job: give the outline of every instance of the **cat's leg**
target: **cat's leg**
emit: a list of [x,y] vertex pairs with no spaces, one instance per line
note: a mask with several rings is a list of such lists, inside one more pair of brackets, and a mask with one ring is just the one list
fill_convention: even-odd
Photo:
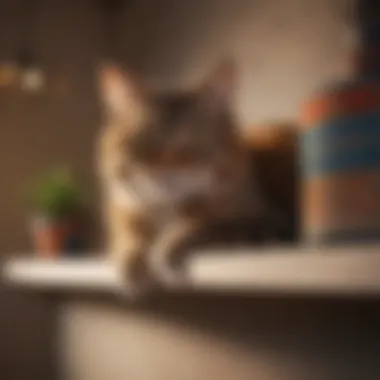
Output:
[[160,230],[156,231],[156,235],[147,258],[151,269],[154,275],[160,283],[164,285],[181,285],[189,281],[186,275],[186,260],[194,247],[199,244],[206,226],[210,219],[212,209],[210,200],[206,197],[200,196],[193,196],[184,200],[173,213],[169,213],[164,224],[162,225]]
[[146,263],[146,256],[151,237],[150,225],[149,218],[143,214],[132,214],[127,212],[119,207],[116,207],[110,210],[108,226],[109,226],[109,233],[108,248],[112,259],[115,263],[118,273],[121,277],[122,282],[125,286],[128,293],[135,293],[147,286],[152,276],[148,273],[149,269]]
[[185,270],[186,257],[188,256],[189,251],[194,244],[201,228],[201,223],[193,219],[179,217],[174,219],[169,223],[165,225],[154,241],[147,258],[152,272],[159,283],[165,286],[176,285],[182,285],[188,281]]

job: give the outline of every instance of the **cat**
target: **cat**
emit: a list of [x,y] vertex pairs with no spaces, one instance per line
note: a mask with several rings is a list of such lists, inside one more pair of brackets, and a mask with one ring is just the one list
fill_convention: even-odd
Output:
[[272,213],[254,178],[249,152],[242,139],[233,109],[234,94],[237,82],[237,71],[233,62],[225,61],[215,67],[207,77],[194,91],[180,92],[158,96],[146,91],[133,75],[114,64],[105,65],[99,72],[99,93],[105,117],[105,123],[99,139],[98,161],[99,172],[105,199],[106,225],[108,230],[109,252],[121,271],[125,281],[137,286],[150,283],[169,285],[181,283],[186,277],[181,268],[190,246],[200,242],[228,240],[229,232],[236,231],[238,236],[246,233],[255,239],[275,237]]

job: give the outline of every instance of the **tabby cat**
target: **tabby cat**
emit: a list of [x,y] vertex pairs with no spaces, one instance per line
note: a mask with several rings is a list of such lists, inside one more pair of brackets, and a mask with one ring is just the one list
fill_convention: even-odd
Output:
[[105,115],[105,124],[100,137],[99,158],[100,174],[104,192],[110,253],[122,271],[126,281],[139,286],[154,282],[164,285],[180,282],[186,278],[179,264],[184,262],[184,255],[192,244],[226,239],[234,231],[240,235],[246,231],[252,240],[274,237],[273,219],[252,175],[249,153],[242,141],[233,111],[233,98],[236,81],[236,71],[233,63],[225,62],[216,67],[201,85],[193,91],[159,96],[150,94],[143,89],[131,74],[114,65],[104,66],[99,75],[100,93]]

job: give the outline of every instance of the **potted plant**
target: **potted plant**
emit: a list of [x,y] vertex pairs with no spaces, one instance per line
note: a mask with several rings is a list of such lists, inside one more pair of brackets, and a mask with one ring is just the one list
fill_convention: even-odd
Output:
[[30,228],[34,246],[38,254],[47,257],[57,257],[63,254],[67,255],[76,254],[85,250],[85,225],[84,221],[85,211],[85,207],[84,198],[81,189],[68,170],[56,169],[37,179],[28,186],[27,193],[27,203],[31,216]]

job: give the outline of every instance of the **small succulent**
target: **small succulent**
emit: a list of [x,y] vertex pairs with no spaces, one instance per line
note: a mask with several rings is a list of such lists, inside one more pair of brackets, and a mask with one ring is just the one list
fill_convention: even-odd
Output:
[[42,215],[51,218],[60,218],[75,217],[81,213],[85,204],[82,190],[74,179],[69,170],[59,168],[51,171],[43,176],[38,178],[27,187],[26,202],[30,210],[35,214]]

